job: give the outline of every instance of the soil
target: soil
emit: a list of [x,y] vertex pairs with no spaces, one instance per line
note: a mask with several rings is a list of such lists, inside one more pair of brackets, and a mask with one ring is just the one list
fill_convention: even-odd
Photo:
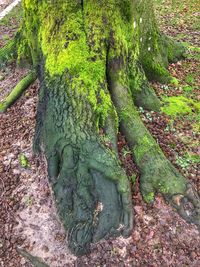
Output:
[[[17,253],[16,248],[20,247],[24,248],[32,254],[39,257],[51,267],[90,266],[99,267],[115,267],[144,266],[148,267],[167,266],[187,266],[196,267],[200,266],[200,237],[196,226],[188,224],[178,216],[176,212],[163,200],[162,196],[157,195],[155,201],[152,205],[144,203],[139,191],[139,174],[132,160],[132,156],[126,144],[124,137],[119,134],[118,145],[121,161],[130,179],[135,172],[136,174],[135,182],[133,188],[133,198],[135,218],[134,229],[131,237],[127,239],[121,237],[100,242],[92,246],[91,254],[78,258],[71,255],[67,248],[66,235],[56,213],[53,196],[47,179],[45,158],[32,154],[32,143],[34,132],[37,97],[39,85],[37,80],[12,107],[4,114],[0,115],[1,122],[0,127],[1,138],[0,145],[0,267],[28,267],[33,266]],[[176,159],[183,158],[187,151],[197,156],[200,152],[198,133],[194,131],[193,124],[194,117],[178,117],[173,120],[165,114],[140,110],[141,117],[162,148],[165,154],[181,172],[185,175],[200,189],[200,173],[197,162],[188,162],[187,168]],[[195,73],[200,63],[196,58],[192,57],[181,62],[170,65],[169,69],[173,75],[179,77],[181,84],[178,88],[170,86],[165,87],[157,83],[152,83],[159,97],[184,94],[185,77]],[[2,100],[5,96],[28,71],[24,68],[17,68],[14,62],[10,62],[0,73],[0,100]],[[15,32],[11,26],[10,20],[17,19],[12,17],[0,30],[1,36],[7,34],[10,38]],[[193,85],[192,98],[196,100],[200,99],[198,91],[199,78],[196,77]],[[194,31],[188,25],[186,35],[194,36]],[[171,34],[171,28],[166,26],[164,30]],[[27,160],[25,166],[21,161],[22,156]],[[5,40],[0,39],[0,46],[5,45]],[[195,35],[193,44],[195,45],[197,36]]]

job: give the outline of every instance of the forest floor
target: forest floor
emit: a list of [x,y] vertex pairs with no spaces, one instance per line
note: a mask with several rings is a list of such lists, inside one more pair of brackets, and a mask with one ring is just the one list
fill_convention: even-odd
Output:
[[[67,249],[65,233],[57,217],[51,191],[49,187],[46,172],[46,164],[44,158],[33,155],[31,147],[34,132],[38,85],[37,80],[24,94],[5,114],[1,114],[0,132],[1,136],[0,145],[0,267],[24,267],[33,266],[17,254],[16,247],[23,247],[33,255],[40,257],[51,267],[70,267],[75,266],[82,267],[86,266],[93,267],[123,267],[136,266],[140,267],[177,266],[200,267],[200,238],[196,226],[190,225],[183,221],[171,207],[165,203],[159,194],[153,205],[145,204],[139,192],[139,174],[137,174],[133,188],[133,195],[135,218],[135,226],[131,237],[127,239],[120,238],[103,241],[93,246],[90,255],[77,258],[70,254]],[[163,103],[162,113],[148,112],[139,107],[140,116],[162,148],[165,154],[182,173],[191,180],[200,192],[200,170],[199,166],[200,156],[199,136],[200,114],[199,102],[200,98],[200,79],[198,75],[200,71],[200,30],[200,24],[198,20],[199,0],[167,1],[157,0],[157,15],[163,31],[174,38],[184,42],[189,46],[186,59],[169,66],[170,73],[179,80],[179,86],[151,83]],[[0,72],[0,101],[4,98],[8,93],[27,72],[27,68],[18,68],[14,62],[10,62],[8,66],[4,67]],[[18,26],[21,16],[20,7],[16,7],[10,14],[0,21],[0,48],[13,36]],[[125,169],[130,177],[137,169],[132,162],[132,156],[122,135],[118,142],[121,160]]]

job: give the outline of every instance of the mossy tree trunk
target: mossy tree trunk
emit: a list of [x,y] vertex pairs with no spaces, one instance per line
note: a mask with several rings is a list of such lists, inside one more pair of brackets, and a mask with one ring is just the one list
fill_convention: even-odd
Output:
[[[135,105],[143,106],[144,108],[158,110],[160,105],[159,101],[153,91],[149,86],[147,78],[163,81],[173,81],[166,68],[169,62],[175,60],[181,56],[183,51],[181,46],[160,33],[155,20],[152,0],[126,0],[93,0],[55,1],[23,0],[24,16],[23,35],[27,39],[23,43],[28,44],[33,64],[37,71],[41,86],[40,90],[34,146],[36,151],[43,151],[47,157],[49,179],[54,192],[59,215],[68,232],[69,246],[77,254],[87,253],[90,244],[104,238],[121,234],[125,236],[130,235],[133,225],[133,220],[130,184],[119,162],[117,152],[117,132],[120,128],[125,135],[141,174],[140,186],[145,200],[152,201],[155,192],[160,192],[167,197],[185,219],[199,224],[199,199],[185,178],[181,176],[164,156],[161,150],[143,124],[137,112]],[[189,212],[182,202],[192,202]],[[104,141],[105,137],[110,143],[110,149],[105,146]],[[104,129],[104,136],[99,135],[99,128]]]

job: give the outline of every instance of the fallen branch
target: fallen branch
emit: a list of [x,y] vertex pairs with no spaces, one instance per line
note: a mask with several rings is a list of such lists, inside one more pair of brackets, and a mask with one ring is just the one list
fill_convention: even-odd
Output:
[[30,72],[29,74],[20,81],[6,98],[6,99],[1,102],[0,105],[0,113],[4,113],[7,109],[8,108],[16,101],[29,86],[36,80],[37,76],[35,72]]

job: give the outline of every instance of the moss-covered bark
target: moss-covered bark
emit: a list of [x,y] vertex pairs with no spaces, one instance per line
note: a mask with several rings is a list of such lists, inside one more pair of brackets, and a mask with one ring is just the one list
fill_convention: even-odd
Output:
[[[38,110],[37,127],[35,144],[43,144],[43,148],[47,158],[49,178],[55,195],[57,209],[64,225],[69,231],[69,245],[74,252],[78,254],[86,253],[89,244],[109,235],[118,235],[122,233],[127,235],[132,227],[132,214],[130,190],[130,185],[124,172],[120,166],[115,153],[109,150],[105,147],[98,134],[95,116],[89,103],[86,98],[79,93],[78,89],[72,90],[73,78],[69,81],[65,75],[53,78],[47,77],[43,83]],[[118,230],[120,224],[124,226]]]
[[135,22],[134,26],[136,30],[138,39],[139,51],[139,58],[144,70],[146,75],[149,80],[156,80],[160,82],[166,83],[170,82],[175,84],[176,80],[170,76],[170,74],[167,69],[169,62],[174,62],[183,57],[184,51],[184,47],[178,43],[166,36],[161,33],[158,27],[157,22],[155,18],[153,1],[144,0],[144,1],[137,0],[132,2],[134,2],[135,18]]
[[[112,98],[119,115],[121,130],[126,137],[128,143],[132,151],[134,159],[140,171],[140,186],[144,199],[148,202],[153,202],[156,191],[162,193],[167,200],[176,208],[179,213],[186,221],[196,223],[198,226],[200,222],[200,204],[198,195],[194,190],[191,185],[175,168],[165,157],[157,143],[150,134],[142,122],[136,109],[133,104],[130,93],[128,89],[129,88],[127,82],[123,83],[120,79],[121,73],[125,71],[125,67],[122,61],[110,58],[109,63],[109,81]],[[184,206],[184,204],[192,203],[192,207],[188,209]]]
[[[188,187],[186,179],[181,176],[164,156],[156,142],[145,128],[140,119],[134,104],[150,109],[159,109],[159,101],[149,85],[146,77],[161,80],[171,80],[166,68],[168,62],[180,56],[176,52],[176,43],[161,35],[156,25],[151,1],[114,0],[96,1],[92,0],[74,1],[52,1],[24,0],[24,33],[31,52],[33,65],[37,70],[41,85],[37,117],[37,123],[34,146],[36,151],[43,151],[47,157],[49,178],[54,192],[58,211],[64,225],[69,232],[68,238],[71,249],[77,254],[82,254],[87,252],[91,242],[95,242],[102,238],[122,234],[126,236],[130,234],[133,224],[130,186],[127,178],[118,161],[116,137],[117,131],[120,125],[133,152],[134,158],[141,172],[141,189],[146,200],[152,200],[154,193],[158,191],[167,196],[185,218],[199,224],[199,216],[197,210],[199,203],[198,197],[194,196],[192,189]],[[174,196],[193,202],[193,213],[187,216],[184,205],[174,202]],[[105,146],[104,140],[99,134],[99,128],[104,128],[105,138],[111,142],[111,150]]]
[[33,72],[31,72],[26,76],[16,85],[8,96],[1,102],[0,103],[0,113],[2,113],[6,111],[23,93],[32,83],[36,80],[37,76],[34,70]]

